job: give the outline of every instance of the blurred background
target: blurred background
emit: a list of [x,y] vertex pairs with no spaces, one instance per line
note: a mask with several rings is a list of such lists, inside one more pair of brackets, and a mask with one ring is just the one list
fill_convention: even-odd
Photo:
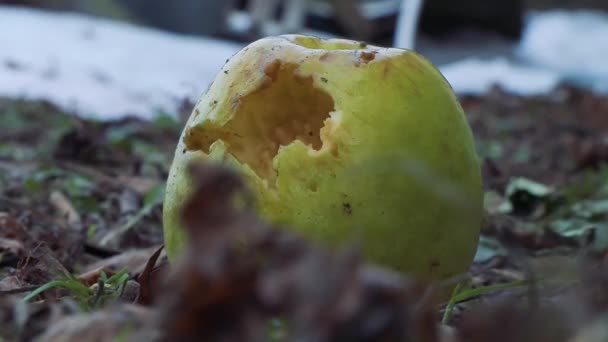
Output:
[[263,36],[293,32],[328,37],[343,37],[365,41],[380,45],[415,49],[437,64],[458,93],[480,95],[498,87],[513,94],[529,96],[549,93],[560,84],[569,83],[602,93],[608,91],[608,63],[604,57],[608,54],[608,2],[596,0],[522,0],[504,1],[464,0],[456,2],[447,0],[253,0],[0,0],[0,80],[0,95],[49,100],[71,110],[87,115],[113,117],[131,114],[145,117],[159,110],[173,112],[185,100],[196,101],[226,59],[247,43]]
[[[162,217],[165,183],[186,118],[228,58],[252,41],[263,36],[284,33],[301,33],[327,37],[344,37],[376,44],[417,50],[436,64],[457,93],[473,132],[483,175],[485,216],[475,260],[470,270],[470,289],[509,288],[530,280],[530,286],[489,293],[475,301],[462,300],[443,321],[460,328],[467,310],[513,295],[517,302],[503,308],[533,308],[521,317],[499,309],[488,315],[481,311],[469,326],[490,332],[477,340],[485,341],[499,333],[503,341],[567,341],[563,339],[513,336],[519,325],[552,333],[601,320],[598,326],[606,331],[608,272],[608,0],[589,0],[95,0],[0,0],[0,318],[0,341],[29,341],[60,320],[83,313],[71,301],[64,305],[58,299],[63,290],[27,307],[6,300],[11,293],[19,294],[73,273],[102,290],[87,291],[86,303],[101,303],[113,293],[100,270],[129,270],[128,282],[146,289],[163,277],[147,274],[149,256],[163,244]],[[123,335],[124,329],[102,324],[131,318],[113,307],[106,312],[121,317],[91,320],[89,336],[110,336],[107,331]],[[187,322],[199,322],[200,317],[226,317],[225,307],[250,314],[241,301],[228,296],[228,305]],[[587,290],[579,292],[586,298],[575,303],[564,290],[579,277],[582,270]],[[401,308],[374,293],[371,326],[377,326],[378,308]],[[164,295],[181,296],[180,288],[198,289],[188,276]],[[299,295],[296,302],[285,296],[291,308],[295,302],[326,306],[324,301]],[[581,267],[581,256],[592,257],[605,269]],[[560,310],[563,320],[556,320],[557,315],[538,316],[547,305]],[[353,272],[338,272],[334,280],[351,285]],[[216,278],[238,280],[236,294],[250,306],[251,298],[241,295],[241,278]],[[311,282],[315,288],[311,295],[334,299]],[[305,277],[291,269],[284,272],[299,282]],[[37,340],[79,341],[87,338],[75,337]],[[582,303],[591,303],[591,313],[581,314]],[[215,295],[216,291],[197,291],[196,296]],[[143,289],[140,304],[151,300]],[[608,341],[607,331],[596,340]],[[217,301],[187,300],[195,304]],[[421,312],[418,300],[415,309],[406,312]],[[428,327],[428,319],[415,319]],[[537,322],[551,322],[551,328]]]

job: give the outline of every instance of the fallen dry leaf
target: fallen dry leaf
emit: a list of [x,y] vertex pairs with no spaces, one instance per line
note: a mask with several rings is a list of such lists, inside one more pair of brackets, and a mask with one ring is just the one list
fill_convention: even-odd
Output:
[[50,204],[54,206],[58,213],[60,217],[65,218],[68,224],[73,227],[80,227],[81,223],[81,219],[79,214],[70,201],[61,191],[52,191],[49,200]]
[[112,272],[118,272],[126,268],[131,275],[138,275],[143,272],[150,258],[159,248],[158,246],[154,246],[154,247],[130,250],[125,251],[121,253],[93,263],[86,266],[82,274],[93,272],[103,269],[109,270]]
[[281,318],[285,320],[287,339],[306,341],[411,341],[430,342],[438,340],[438,330],[431,297],[425,295],[425,287],[391,272],[364,266],[356,248],[339,251],[329,251],[313,245],[283,228],[271,226],[260,221],[248,207],[237,209],[233,204],[234,195],[248,198],[245,188],[238,176],[224,168],[195,163],[190,169],[196,191],[184,209],[184,221],[187,227],[189,245],[167,280],[158,305],[161,311],[161,324],[165,338],[172,340],[243,341],[264,341],[268,339],[268,326],[272,319]]
[[155,341],[159,340],[159,332],[157,328],[149,323],[154,322],[154,313],[150,310],[144,307],[128,304],[122,304],[107,307],[103,310],[88,314],[72,315],[55,322],[49,328],[40,338],[41,341],[57,342],[104,341],[112,342],[117,340],[134,341]]

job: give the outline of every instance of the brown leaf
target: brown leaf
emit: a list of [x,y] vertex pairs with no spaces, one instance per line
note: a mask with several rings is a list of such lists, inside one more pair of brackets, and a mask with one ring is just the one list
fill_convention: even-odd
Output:
[[268,339],[268,324],[274,317],[286,318],[289,340],[316,341],[375,341],[379,340],[432,342],[438,339],[437,323],[431,300],[425,294],[425,287],[416,282],[405,279],[391,272],[365,266],[356,247],[333,252],[314,245],[283,228],[271,226],[258,219],[248,205],[239,207],[234,204],[237,197],[247,204],[249,197],[242,182],[236,174],[223,168],[202,164],[192,164],[190,170],[195,191],[185,206],[183,218],[187,231],[189,244],[167,280],[159,302],[161,313],[161,324],[165,338],[173,340],[240,341],[264,341]]
[[10,292],[10,291],[22,288],[25,284],[17,277],[15,276],[7,276],[0,280],[0,294]]
[[139,276],[137,280],[140,286],[139,291],[138,304],[145,305],[149,305],[153,300],[155,296],[154,293],[154,289],[157,287],[158,281],[157,277],[154,277],[154,267],[164,248],[164,244],[156,250],[150,257],[146,264],[144,269]]
[[4,252],[8,252],[12,253],[16,255],[20,254],[22,252],[24,248],[22,243],[14,239],[9,239],[0,237],[0,251]]
[[157,328],[153,324],[154,313],[144,307],[127,304],[111,306],[106,309],[88,314],[73,315],[65,318],[50,325],[48,330],[38,340],[51,342],[90,341],[114,341],[118,340],[139,341],[155,341],[159,340],[159,333]]
[[121,174],[116,177],[116,182],[121,185],[133,190],[142,196],[147,193],[159,184],[159,180],[151,178],[146,178],[137,176],[133,176]]
[[19,278],[32,284],[43,284],[52,280],[65,277],[70,272],[54,257],[54,253],[48,248],[44,242],[40,242],[40,244],[29,251],[27,255],[19,269]]
[[23,281],[32,284],[42,284],[59,277],[65,276],[69,272],[51,249],[47,245],[46,241],[52,241],[52,239],[39,239],[34,237],[30,234],[32,230],[27,230],[24,226],[17,222],[12,216],[2,215],[0,218],[0,230],[6,236],[14,240],[19,242],[24,246],[25,252],[19,260],[17,276]]
[[89,265],[85,268],[83,273],[93,272],[100,269],[106,269],[115,273],[120,271],[123,269],[127,269],[130,274],[135,275],[140,274],[145,268],[151,254],[158,250],[157,245],[155,247],[125,251],[117,255],[112,256]]
[[77,310],[76,305],[68,301],[58,302],[28,303],[22,303],[17,298],[0,296],[0,338],[4,338],[7,341],[35,341],[47,328],[66,316],[75,314]]
[[556,308],[527,308],[512,300],[490,305],[483,305],[464,315],[457,334],[460,342],[483,342],[487,341],[504,342],[517,342],[521,341],[540,342],[554,342],[567,341],[575,331],[575,327]]
[[6,265],[13,264],[17,261],[24,255],[25,249],[22,242],[18,240],[0,237],[0,252],[2,256],[0,260],[0,265]]
[[110,278],[114,273],[111,269],[103,267],[100,267],[83,273],[77,276],[78,281],[79,280],[87,286],[90,286],[97,283],[102,272],[106,274]]
[[[69,269],[72,267],[78,256],[82,253],[83,247],[82,245],[83,237],[78,231],[64,227],[57,226],[50,223],[43,225],[32,224],[27,226],[19,221],[15,217],[6,214],[0,213],[0,231],[4,237],[18,241],[24,246],[24,250],[31,251],[39,248],[44,243],[44,249],[50,256]],[[22,266],[24,263],[24,258],[29,256],[24,255],[21,261]]]

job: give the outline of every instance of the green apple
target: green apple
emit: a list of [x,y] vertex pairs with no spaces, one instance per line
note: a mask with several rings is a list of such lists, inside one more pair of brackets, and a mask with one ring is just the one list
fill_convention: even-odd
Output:
[[261,39],[244,48],[228,61],[196,106],[187,123],[178,144],[168,180],[164,212],[164,233],[168,255],[173,259],[183,247],[185,240],[179,214],[191,191],[191,182],[186,172],[188,163],[196,159],[226,165],[240,172],[256,199],[256,210],[266,221],[283,225],[312,240],[331,246],[357,242],[368,261],[426,278],[441,279],[468,271],[476,249],[482,217],[482,182],[472,134],[462,109],[450,86],[434,66],[414,51],[377,47],[349,40],[333,39],[326,40],[300,35],[286,35]]

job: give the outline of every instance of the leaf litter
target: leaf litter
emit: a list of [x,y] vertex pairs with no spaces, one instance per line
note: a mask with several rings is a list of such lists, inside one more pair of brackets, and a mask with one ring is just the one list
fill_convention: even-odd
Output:
[[100,340],[313,341],[603,341],[608,339],[606,326],[608,273],[608,197],[607,98],[565,86],[547,97],[523,98],[496,91],[488,96],[461,98],[476,136],[486,185],[486,213],[478,252],[469,273],[454,280],[461,283],[449,302],[437,296],[439,284],[429,284],[364,263],[355,244],[339,250],[327,250],[278,227],[263,222],[248,208],[233,208],[232,196],[249,197],[240,179],[227,170],[202,164],[192,165],[198,192],[191,198],[183,216],[190,239],[185,254],[169,266],[162,250],[162,191],[173,150],[183,124],[162,113],[156,121],[146,122],[131,118],[109,122],[87,121],[60,111],[46,103],[0,99],[0,122],[4,124],[0,142],[0,337],[8,341],[96,339]]

